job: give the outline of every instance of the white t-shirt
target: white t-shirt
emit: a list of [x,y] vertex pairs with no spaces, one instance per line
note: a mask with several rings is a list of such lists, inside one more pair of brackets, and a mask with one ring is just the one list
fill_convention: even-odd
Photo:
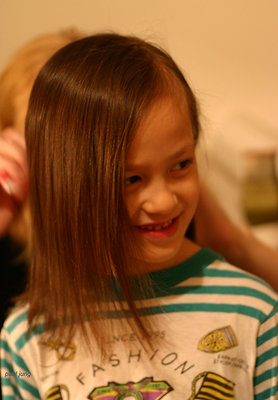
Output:
[[195,255],[182,263],[171,268],[150,274],[154,284],[155,296],[146,300],[143,312],[148,314],[151,322],[154,347],[152,351],[146,352],[142,343],[130,329],[117,333],[117,329],[111,332],[108,355],[103,360],[97,348],[92,347],[91,353],[81,345],[77,336],[67,345],[61,340],[49,343],[42,338],[43,323],[30,337],[26,337],[28,307],[15,309],[5,322],[1,337],[1,372],[3,399],[34,399],[55,400],[59,399],[130,400],[138,399],[149,400],[182,400],[204,399],[209,400],[255,400],[277,399],[278,369],[278,295],[263,281],[223,261],[221,257],[207,249],[203,249]]

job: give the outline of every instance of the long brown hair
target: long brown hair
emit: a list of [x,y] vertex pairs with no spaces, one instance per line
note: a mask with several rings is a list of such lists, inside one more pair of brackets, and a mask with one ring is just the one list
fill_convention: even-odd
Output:
[[75,326],[80,326],[85,337],[89,337],[84,320],[89,320],[90,332],[101,345],[105,332],[97,322],[106,318],[108,312],[124,315],[129,321],[146,336],[148,332],[142,322],[134,303],[134,289],[132,281],[128,275],[129,267],[127,262],[131,251],[135,251],[129,222],[123,199],[123,189],[125,162],[128,146],[146,111],[155,99],[174,90],[173,81],[184,89],[190,110],[194,136],[197,141],[199,130],[198,114],[195,97],[179,69],[169,55],[157,47],[138,38],[108,33],[91,36],[72,43],[57,52],[47,63],[41,71],[32,90],[26,124],[26,137],[30,176],[30,195],[33,229],[33,255],[29,286],[26,296],[30,305],[29,318],[30,327],[34,326],[39,316],[43,315],[48,332],[64,334],[66,328],[70,333]]

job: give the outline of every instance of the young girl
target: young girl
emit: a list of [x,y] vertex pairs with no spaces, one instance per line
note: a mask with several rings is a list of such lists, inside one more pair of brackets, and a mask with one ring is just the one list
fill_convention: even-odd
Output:
[[192,242],[185,235],[197,207],[199,188],[195,151],[199,130],[197,105],[191,89],[171,57],[159,48],[140,39],[112,34],[99,34],[71,43],[56,53],[42,69],[32,90],[26,124],[26,132],[33,231],[33,256],[28,289],[18,306],[4,323],[1,346],[1,373],[4,399],[209,399],[275,399],[277,395],[278,348],[277,339],[278,298],[274,291],[259,279],[225,262],[220,256]]

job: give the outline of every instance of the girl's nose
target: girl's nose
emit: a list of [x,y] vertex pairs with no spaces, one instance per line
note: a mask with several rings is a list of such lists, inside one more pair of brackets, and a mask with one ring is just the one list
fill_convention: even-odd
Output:
[[155,214],[169,216],[175,209],[177,205],[178,201],[177,196],[175,192],[171,186],[166,183],[167,182],[161,181],[163,182],[158,182],[154,183],[147,188],[146,187],[145,198],[143,204],[144,211],[150,214]]

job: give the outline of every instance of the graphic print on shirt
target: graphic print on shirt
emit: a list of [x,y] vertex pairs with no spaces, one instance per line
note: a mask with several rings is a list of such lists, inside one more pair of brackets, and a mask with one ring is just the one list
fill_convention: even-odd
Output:
[[192,392],[191,397],[187,400],[196,400],[200,399],[213,400],[234,400],[234,388],[235,384],[229,380],[213,372],[203,372],[196,376],[192,383]]
[[[89,376],[85,370],[77,374],[76,379],[83,387],[88,383],[88,379],[94,378],[100,378],[102,374],[109,373],[109,367],[117,368],[124,368],[134,363],[137,365],[149,361],[155,361],[160,365],[171,369],[175,375],[183,375],[191,370],[196,366],[183,358],[173,349],[169,349],[162,351],[159,349],[153,350],[153,353],[146,356],[143,349],[133,345],[134,340],[130,340],[130,350],[125,353],[112,353],[103,363],[97,364],[95,359],[91,364],[92,375]],[[163,375],[157,379],[157,377],[146,377],[135,381],[131,379],[123,382],[119,381],[102,381],[101,385],[93,384],[88,387],[88,391],[84,398],[91,400],[152,400],[167,399],[170,392],[175,391],[175,387],[171,381],[170,384],[167,373],[164,380]],[[199,373],[198,369],[188,382],[189,386],[184,388],[185,399],[192,400],[198,399],[215,400],[232,400],[234,397],[234,388],[235,384],[228,379],[210,370]],[[231,326],[225,326],[209,332],[199,341],[198,350],[195,346],[195,351],[201,350],[211,355],[215,354],[228,349],[237,346],[237,339]],[[56,362],[61,361],[66,364],[71,360],[75,359],[77,349],[74,344],[65,345],[62,341],[46,341],[41,343],[45,348],[51,360],[56,359]],[[52,386],[45,395],[44,400],[69,400],[70,394],[66,385],[62,385],[59,381],[60,385]],[[109,375],[112,379],[113,375]]]
[[89,394],[88,399],[93,400],[135,400],[158,400],[165,396],[168,393],[174,389],[165,381],[154,381],[152,377],[147,377],[136,383],[132,382],[129,382],[125,384],[119,384],[115,382],[108,382],[108,386],[97,387]]
[[57,385],[55,386],[54,386],[48,390],[44,398],[44,400],[69,400],[70,396],[69,391],[66,385]]
[[42,341],[41,340],[40,345],[45,347],[48,352],[48,356],[46,359],[45,364],[41,366],[44,367],[50,367],[56,364],[60,361],[70,361],[74,360],[77,351],[76,346],[74,343],[64,343],[64,342],[60,340],[55,340],[57,341]]
[[235,334],[231,326],[227,326],[215,329],[207,334],[200,340],[198,345],[198,349],[204,352],[211,353],[215,353],[227,350],[237,346],[238,342]]

